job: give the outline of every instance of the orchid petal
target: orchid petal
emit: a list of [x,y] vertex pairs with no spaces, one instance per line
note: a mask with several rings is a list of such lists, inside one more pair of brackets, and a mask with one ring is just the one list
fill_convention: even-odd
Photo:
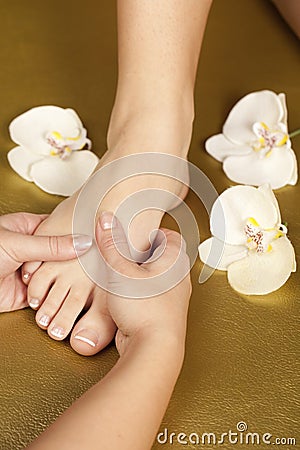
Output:
[[278,94],[279,99],[281,103],[283,111],[283,115],[281,120],[286,126],[287,128],[287,119],[288,115],[286,103],[286,97],[284,93],[279,93],[281,94]]
[[87,145],[87,146],[89,150],[92,148],[92,144],[91,140],[87,138],[87,130],[84,128],[82,123],[76,111],[71,108],[67,108],[64,110],[74,117],[75,122],[76,121],[78,128],[78,129],[82,130],[81,136],[80,137],[80,141],[77,141],[78,148],[82,148],[83,146]]
[[[235,186],[224,191],[215,202],[212,208],[210,220],[212,234],[216,237],[222,240],[229,244],[236,245],[241,245],[246,243],[246,237],[244,229],[248,218],[254,218],[263,229],[273,228],[278,222],[278,213],[276,208],[263,193],[256,188],[251,186]],[[224,228],[224,217],[225,219],[225,231]]]
[[24,147],[18,146],[9,151],[7,155],[8,161],[13,170],[19,175],[27,181],[33,181],[33,180],[30,174],[30,171],[33,164],[41,160],[42,157],[31,152]]
[[71,108],[66,108],[65,111],[71,115],[73,117],[77,124],[78,128],[83,128],[83,125],[80,118],[75,110]]
[[231,157],[226,158],[223,164],[223,169],[228,178],[235,182],[243,184],[248,184],[258,186],[262,184],[269,183],[273,189],[277,189],[290,183],[295,173],[295,156],[292,150],[287,147],[282,147],[280,148],[273,148],[273,149],[268,157],[261,158],[259,154],[254,152],[248,155],[237,157]]
[[270,185],[269,184],[265,184],[263,185],[262,185],[257,188],[259,192],[260,192],[266,197],[267,201],[274,205],[275,208],[277,213],[276,224],[280,224],[281,222],[281,215],[279,205],[274,193],[272,190]]
[[89,151],[84,150],[79,152],[74,152],[68,159],[64,160],[58,157],[50,156],[40,161],[33,165],[30,174],[35,184],[48,193],[66,196],[70,196],[79,189],[92,173],[96,167],[98,162],[97,156],[93,153]]
[[34,153],[44,155],[48,155],[49,153],[50,146],[46,138],[47,134],[52,131],[59,131],[63,136],[75,138],[81,134],[82,130],[79,125],[78,120],[74,118],[74,114],[60,107],[48,105],[50,106],[41,106],[33,108],[17,117],[12,121],[9,127],[11,138],[14,142],[29,149]]
[[228,280],[233,289],[243,294],[250,295],[261,295],[270,293],[280,288],[288,279],[291,273],[295,268],[295,254],[294,249],[290,241],[286,237],[282,237],[272,242],[272,249],[269,253],[260,254],[251,251],[247,257],[233,263],[228,268]]
[[213,136],[206,140],[205,145],[206,151],[218,161],[223,162],[226,157],[232,155],[236,156],[248,154],[252,152],[252,148],[246,144],[242,145],[237,145],[228,140],[223,134],[218,134]]
[[252,129],[254,123],[259,122],[267,123],[271,127],[281,121],[284,115],[283,107],[278,95],[271,91],[265,90],[264,91],[254,92],[247,95],[237,102],[230,112],[226,121],[223,127],[223,132],[226,138],[235,143],[245,145],[243,144],[251,143],[255,137],[255,135]]
[[[247,256],[248,252],[245,246],[233,245],[226,244],[214,237],[213,237],[206,240],[200,244],[199,249],[199,254],[201,261],[211,267],[215,268],[219,270],[227,270],[228,266],[234,262],[238,260]],[[218,254],[214,254],[213,246],[215,242],[219,245],[216,246],[218,249],[223,247],[223,253]]]
[[291,177],[288,184],[292,185],[296,185],[296,184],[298,180],[298,172],[297,161],[296,156],[293,150],[291,148],[290,151],[294,160],[294,169]]

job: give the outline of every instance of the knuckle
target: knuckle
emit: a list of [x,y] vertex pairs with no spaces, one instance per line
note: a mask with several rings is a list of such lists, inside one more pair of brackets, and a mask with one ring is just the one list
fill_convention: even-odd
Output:
[[112,236],[111,235],[107,237],[102,241],[102,248],[104,251],[111,252],[112,250],[116,250],[116,247],[115,242]]
[[59,255],[59,242],[57,237],[55,236],[49,236],[48,241],[49,251],[50,249],[50,254],[55,257]]

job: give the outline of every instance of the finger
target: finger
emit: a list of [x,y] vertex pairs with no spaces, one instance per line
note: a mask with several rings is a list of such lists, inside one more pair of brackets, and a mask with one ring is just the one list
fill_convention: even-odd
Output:
[[5,232],[1,238],[1,243],[7,254],[15,261],[19,263],[27,261],[58,261],[71,259],[86,252],[92,245],[92,237],[84,235],[52,236],[34,236],[11,232]]
[[104,258],[109,265],[110,266],[117,271],[124,273],[124,269],[132,268],[135,264],[130,261],[130,252],[126,236],[121,224],[115,216],[110,212],[103,212],[98,221],[96,228],[96,237],[99,249]]
[[43,214],[39,215],[30,213],[21,212],[19,213],[14,213],[1,216],[0,221],[1,226],[5,228],[10,231],[17,232],[25,234],[32,235],[38,227],[49,215]]

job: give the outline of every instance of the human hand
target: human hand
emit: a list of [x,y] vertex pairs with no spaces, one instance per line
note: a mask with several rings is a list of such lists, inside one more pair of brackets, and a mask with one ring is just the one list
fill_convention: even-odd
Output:
[[[96,237],[100,251],[107,264],[128,277],[128,281],[138,277],[146,282],[156,275],[167,270],[177,260],[182,270],[183,277],[181,282],[168,291],[147,299],[122,297],[112,293],[120,279],[107,267],[107,309],[119,328],[116,337],[116,344],[121,357],[107,375],[80,398],[39,438],[30,445],[30,449],[53,448],[59,447],[69,449],[94,448],[116,449],[123,448],[132,450],[150,448],[169,401],[182,365],[184,350],[186,319],[191,289],[188,258],[181,245],[183,241],[180,235],[174,231],[164,230],[166,246],[162,255],[155,260],[139,265],[119,254],[118,249],[128,254],[127,240],[120,224],[116,220],[116,226],[112,231],[111,226],[113,217],[112,213],[104,213],[100,219],[102,226],[97,223]],[[153,255],[159,253],[159,246]],[[79,429],[78,433],[74,434],[74,429]]]
[[[131,341],[137,336],[143,339],[157,339],[161,341],[168,339],[175,339],[184,344],[186,331],[186,323],[188,307],[191,291],[191,283],[189,273],[189,259],[184,249],[185,245],[181,235],[173,230],[161,229],[165,235],[165,239],[155,251],[150,261],[139,265],[126,259],[123,255],[130,255],[125,234],[121,225],[111,213],[103,213],[99,220],[101,225],[97,225],[96,234],[99,249],[106,262],[113,270],[108,269],[107,300],[107,307],[118,328],[116,339],[116,346],[121,356]],[[139,278],[149,282],[152,278],[169,270],[176,263],[182,274],[182,280],[172,288],[162,293],[149,298],[132,298],[115,295],[111,291],[116,292],[116,285],[118,281],[117,271],[128,278],[128,283],[133,279]],[[162,250],[165,243],[165,248],[161,256],[156,259],[155,256]],[[119,253],[120,248],[123,254]]]
[[23,308],[28,306],[26,298],[26,287],[22,281],[20,268],[24,261],[55,261],[73,259],[79,254],[86,252],[92,245],[92,239],[88,236],[32,236],[36,229],[47,216],[27,213],[16,213],[0,216],[0,312],[10,311]]

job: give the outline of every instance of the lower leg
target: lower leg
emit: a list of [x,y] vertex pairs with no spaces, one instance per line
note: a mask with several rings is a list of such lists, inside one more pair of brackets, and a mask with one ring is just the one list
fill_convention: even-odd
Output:
[[118,0],[118,58],[119,68],[117,92],[109,126],[107,142],[109,151],[116,151],[120,153],[147,151],[160,151],[186,155],[190,142],[194,112],[193,92],[200,49],[211,0],[150,0]]
[[298,37],[299,39],[300,37],[300,4],[299,0],[273,0],[273,2],[282,16],[288,24]]

